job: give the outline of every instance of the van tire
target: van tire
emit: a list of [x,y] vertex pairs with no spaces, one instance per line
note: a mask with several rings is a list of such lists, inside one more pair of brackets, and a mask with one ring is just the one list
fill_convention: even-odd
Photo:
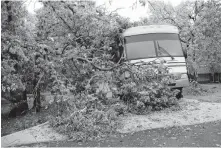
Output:
[[176,89],[180,91],[176,96],[176,97],[179,101],[182,97],[183,99],[182,89],[184,88],[180,87],[182,88],[174,88],[171,90],[175,90]]
[[180,91],[176,96],[176,97],[178,100],[182,98],[183,98],[182,89],[184,88],[176,88]]

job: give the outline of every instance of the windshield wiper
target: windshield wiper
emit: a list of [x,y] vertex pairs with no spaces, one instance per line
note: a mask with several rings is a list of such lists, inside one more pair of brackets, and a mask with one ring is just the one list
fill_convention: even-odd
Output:
[[[165,50],[167,49],[165,49],[159,45],[158,41],[156,41],[158,48],[159,49],[163,51],[165,53],[170,56],[173,61],[174,59],[174,57]],[[159,52],[161,52],[160,50]]]

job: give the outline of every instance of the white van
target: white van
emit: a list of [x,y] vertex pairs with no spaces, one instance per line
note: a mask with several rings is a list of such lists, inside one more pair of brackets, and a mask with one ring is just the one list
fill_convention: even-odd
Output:
[[123,34],[124,53],[126,60],[127,60],[133,63],[142,61],[145,62],[165,60],[166,61],[165,65],[169,67],[169,72],[175,75],[176,81],[168,85],[174,89],[178,89],[181,91],[176,98],[182,98],[182,88],[189,86],[189,81],[187,73],[187,67],[184,54],[186,55],[182,49],[181,43],[179,39],[179,32],[177,27],[169,25],[150,25],[148,26],[143,26],[133,27],[126,30]]

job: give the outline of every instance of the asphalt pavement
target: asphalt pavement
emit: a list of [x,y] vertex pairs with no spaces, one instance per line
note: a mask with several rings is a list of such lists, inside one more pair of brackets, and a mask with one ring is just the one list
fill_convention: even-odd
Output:
[[175,127],[165,128],[154,129],[137,132],[133,133],[125,134],[117,134],[113,136],[109,137],[104,140],[100,141],[89,141],[84,143],[80,143],[69,141],[50,142],[27,145],[25,146],[36,146],[59,147],[221,147],[221,121],[212,122],[195,125]]

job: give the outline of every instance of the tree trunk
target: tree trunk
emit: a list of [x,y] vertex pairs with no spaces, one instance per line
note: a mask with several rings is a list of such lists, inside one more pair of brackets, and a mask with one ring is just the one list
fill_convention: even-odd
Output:
[[35,74],[33,84],[34,88],[33,91],[34,101],[33,108],[34,108],[36,112],[40,112],[40,103],[41,105],[40,98],[40,88],[36,85],[38,85],[37,76],[37,74]]
[[34,98],[34,102],[33,109],[34,107],[36,112],[40,112],[41,105],[40,92],[41,91],[40,86],[41,79],[43,78],[44,74],[41,74],[39,79],[37,82],[37,74],[35,74],[35,77],[33,83],[34,87],[33,92]]
[[40,88],[37,88],[36,93],[35,91],[36,94],[34,96],[34,106],[32,107],[34,107],[36,112],[40,112],[41,105],[40,92]]

